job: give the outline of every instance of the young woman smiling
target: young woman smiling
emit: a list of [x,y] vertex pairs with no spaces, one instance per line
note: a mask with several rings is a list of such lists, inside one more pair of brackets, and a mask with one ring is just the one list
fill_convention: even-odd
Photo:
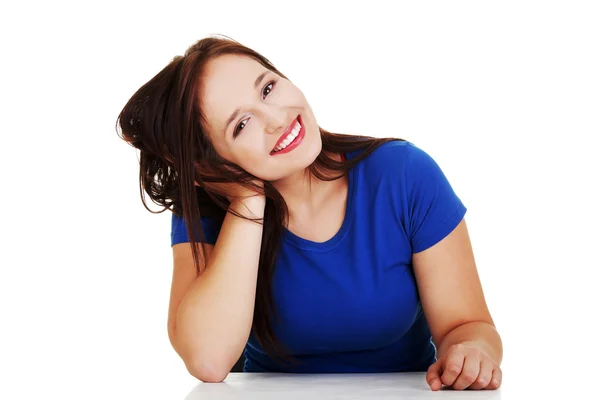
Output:
[[229,38],[207,37],[190,46],[183,56],[178,56],[133,95],[117,118],[123,139],[140,150],[140,186],[154,202],[172,211],[171,241],[174,266],[168,321],[169,339],[191,374],[205,382],[221,382],[243,353],[245,371],[309,372],[314,373],[427,371],[426,380],[434,391],[446,385],[456,389],[495,389],[501,385],[502,344],[485,302],[464,218],[466,209],[437,163],[426,152],[407,140],[331,133],[320,127],[303,92],[260,54]]

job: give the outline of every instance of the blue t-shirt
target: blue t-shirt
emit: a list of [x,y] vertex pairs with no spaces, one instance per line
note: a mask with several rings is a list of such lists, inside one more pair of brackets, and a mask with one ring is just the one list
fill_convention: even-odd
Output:
[[[447,236],[465,216],[466,208],[454,191],[438,164],[424,151],[408,141],[392,141],[382,145],[349,172],[348,196],[345,217],[341,228],[330,240],[320,243],[306,240],[285,229],[277,257],[273,283],[274,304],[280,319],[273,327],[278,338],[301,364],[286,369],[275,362],[265,353],[252,332],[244,352],[246,358],[244,372],[295,372],[322,373],[426,371],[436,359],[436,350],[420,302],[411,260],[412,254],[425,250]],[[172,245],[188,241],[184,219],[173,215],[171,237]],[[203,229],[209,243],[215,243],[220,227],[203,217]],[[349,160],[360,151],[345,154]]]

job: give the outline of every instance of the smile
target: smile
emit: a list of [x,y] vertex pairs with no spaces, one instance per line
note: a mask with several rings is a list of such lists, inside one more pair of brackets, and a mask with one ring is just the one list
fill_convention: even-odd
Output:
[[272,155],[276,155],[288,153],[299,145],[304,137],[305,133],[305,129],[302,123],[301,117],[299,115],[290,125],[286,131],[281,136],[274,147],[270,154]]

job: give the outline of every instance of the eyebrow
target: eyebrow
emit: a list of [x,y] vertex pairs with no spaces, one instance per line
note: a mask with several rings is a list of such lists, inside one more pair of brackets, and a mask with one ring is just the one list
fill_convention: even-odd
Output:
[[[239,113],[241,109],[237,108],[231,115],[227,121],[225,125],[224,131],[226,132],[228,127],[232,121],[236,118]],[[270,71],[268,70],[260,74],[257,78],[254,83],[254,87],[257,88],[263,79]]]

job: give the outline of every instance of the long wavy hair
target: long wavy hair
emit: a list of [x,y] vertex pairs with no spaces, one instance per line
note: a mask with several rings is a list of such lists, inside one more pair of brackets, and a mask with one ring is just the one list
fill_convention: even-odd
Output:
[[[218,155],[212,144],[205,128],[208,117],[201,108],[198,97],[199,83],[207,62],[214,57],[227,54],[235,54],[250,57],[280,76],[287,79],[266,57],[234,40],[223,35],[212,35],[198,41],[187,49],[183,56],[175,56],[169,64],[135,92],[118,115],[116,129],[119,137],[140,151],[139,164],[140,194],[144,207],[152,213],[161,213],[169,209],[175,214],[184,218],[197,272],[200,273],[199,248],[205,250],[196,244],[205,240],[202,229],[192,229],[201,225],[201,217],[211,217],[221,224],[227,212],[242,218],[247,218],[230,209],[226,197],[210,190],[205,184],[209,182],[236,182],[265,195],[266,199],[264,218],[255,222],[263,224],[256,293],[252,329],[260,344],[274,361],[297,363],[275,336],[271,319],[276,317],[272,292],[272,279],[275,268],[275,259],[283,232],[288,220],[288,209],[283,198],[270,182],[264,181],[264,189],[255,183],[256,177]],[[368,136],[333,133],[319,127],[322,144],[322,151],[308,168],[310,173],[320,180],[329,181],[340,178],[382,144],[400,138],[377,138]],[[357,156],[348,160],[336,161],[330,155],[356,151],[364,150]],[[143,192],[147,194],[154,203],[163,207],[159,212],[148,209]]]

